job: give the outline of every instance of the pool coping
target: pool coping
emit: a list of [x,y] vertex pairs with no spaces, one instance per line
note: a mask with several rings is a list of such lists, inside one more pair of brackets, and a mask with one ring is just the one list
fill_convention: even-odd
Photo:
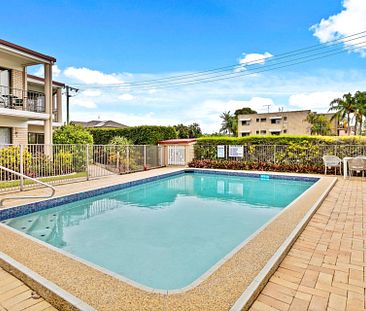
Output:
[[[186,172],[202,172],[216,174],[236,176],[246,176],[251,177],[270,176],[275,179],[284,179],[301,180],[316,181],[310,187],[294,200],[279,213],[264,224],[251,235],[237,246],[197,279],[188,285],[180,289],[172,290],[165,290],[155,289],[145,286],[109,270],[94,264],[87,261],[30,236],[24,233],[0,223],[0,225],[11,231],[46,247],[61,254],[85,264],[90,267],[115,278],[130,285],[151,293],[167,295],[170,294],[180,294],[198,286],[215,272],[220,267],[231,258],[248,243],[298,201],[307,193],[316,186],[318,182],[322,177],[318,176],[314,177],[307,175],[274,174],[271,172],[250,172],[221,170],[184,168],[174,172],[157,175],[153,177],[143,178],[138,180],[76,193],[70,194],[77,197],[82,192],[87,198],[92,191],[95,196],[104,193],[126,188],[131,186],[172,176],[179,175]],[[60,196],[56,198],[8,208],[0,210],[0,215],[2,211],[19,208],[40,206],[42,211],[44,205],[52,201],[58,205],[66,203],[56,203],[66,197],[70,197],[70,195],[65,196]],[[241,297],[247,292],[254,281],[258,282],[258,278],[268,264],[272,262],[272,258],[253,281]],[[323,192],[321,197],[324,198],[334,185],[337,179],[334,179],[332,183],[328,188],[326,192]],[[315,205],[319,206],[322,200],[320,199],[309,209],[313,210]],[[282,248],[284,243],[288,240],[287,238],[274,255],[275,256]],[[309,211],[301,221],[310,217]],[[298,224],[294,231],[300,225]],[[282,252],[287,251],[284,248]],[[75,200],[80,200],[80,197]]]

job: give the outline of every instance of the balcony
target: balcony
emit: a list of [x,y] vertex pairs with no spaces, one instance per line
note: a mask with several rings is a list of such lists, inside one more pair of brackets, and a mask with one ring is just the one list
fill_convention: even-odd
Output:
[[30,90],[26,91],[22,89],[12,88],[5,86],[0,85],[0,108],[5,108],[32,112],[45,113],[45,98],[44,93],[39,92]]

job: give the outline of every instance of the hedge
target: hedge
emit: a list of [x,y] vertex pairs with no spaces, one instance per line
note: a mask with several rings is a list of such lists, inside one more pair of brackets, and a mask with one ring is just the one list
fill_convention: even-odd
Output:
[[224,136],[220,137],[202,137],[197,139],[197,144],[202,145],[270,145],[289,145],[290,143],[294,143],[299,144],[308,142],[313,144],[324,145],[366,145],[366,137],[360,136],[320,136],[298,135],[294,136],[290,135],[266,136],[261,135],[256,136],[252,136],[240,137],[228,137]]
[[115,129],[105,128],[94,128],[88,129],[92,135],[94,139],[94,144],[101,145],[105,145],[109,143],[114,136],[121,136],[125,137],[130,140],[133,144],[138,145],[156,145],[159,141],[168,139],[172,139],[177,138],[177,134],[174,128],[170,126],[138,126],[134,127],[120,128]]

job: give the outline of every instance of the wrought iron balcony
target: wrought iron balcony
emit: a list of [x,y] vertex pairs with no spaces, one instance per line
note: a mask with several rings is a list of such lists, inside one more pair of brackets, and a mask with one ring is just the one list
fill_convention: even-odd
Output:
[[45,111],[45,98],[44,93],[39,92],[30,90],[26,91],[22,89],[12,88],[5,86],[0,85],[0,108],[4,108],[20,110],[35,112],[44,113]]

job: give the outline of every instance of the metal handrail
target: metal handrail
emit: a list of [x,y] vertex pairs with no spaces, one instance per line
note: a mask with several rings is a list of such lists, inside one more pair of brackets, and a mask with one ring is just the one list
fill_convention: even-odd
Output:
[[5,200],[18,199],[23,199],[46,198],[50,198],[54,196],[55,192],[56,191],[54,187],[44,182],[40,181],[39,180],[20,173],[0,165],[0,169],[4,170],[22,178],[28,179],[32,181],[42,185],[52,190],[52,192],[51,194],[47,196],[43,195],[37,196],[14,196],[2,198],[0,201],[0,208],[3,207],[3,203]]

